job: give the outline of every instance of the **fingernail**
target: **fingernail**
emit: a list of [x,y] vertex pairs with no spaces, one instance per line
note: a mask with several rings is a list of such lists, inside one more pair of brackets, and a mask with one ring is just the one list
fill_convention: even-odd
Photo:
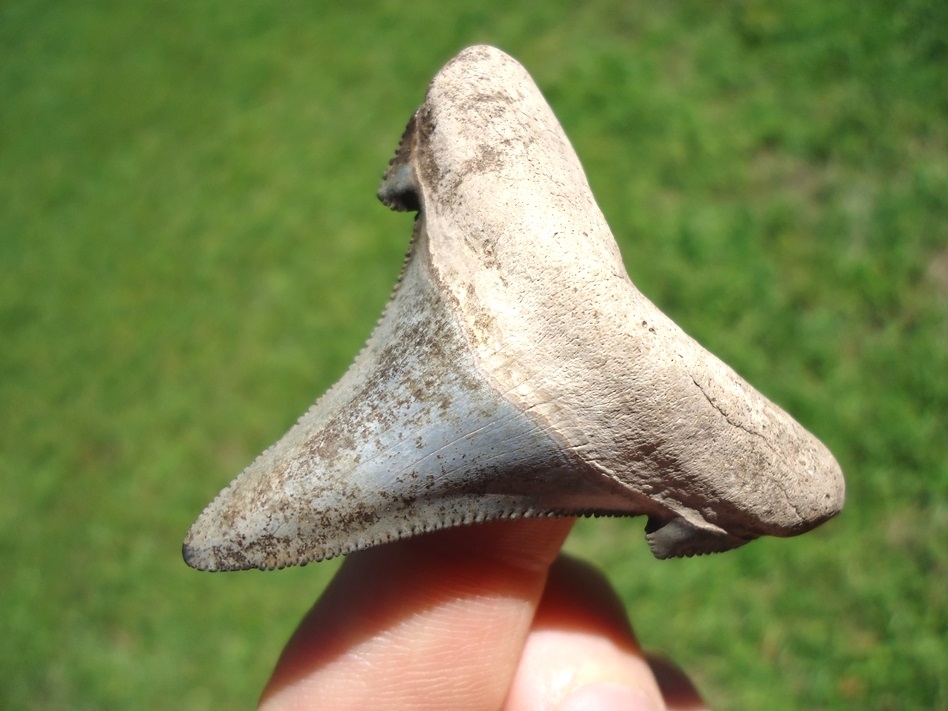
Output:
[[567,697],[559,707],[559,711],[661,711],[650,696],[640,690],[612,683],[594,683],[576,690]]

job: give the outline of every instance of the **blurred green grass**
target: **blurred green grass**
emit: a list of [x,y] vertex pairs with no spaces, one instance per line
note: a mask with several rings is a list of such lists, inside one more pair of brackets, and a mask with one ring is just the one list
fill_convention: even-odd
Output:
[[628,605],[644,644],[667,651],[689,669],[716,709],[948,709],[948,40],[948,5],[937,2],[678,2],[482,2],[453,9],[434,3],[25,2],[0,4],[0,550],[5,569],[0,589],[0,708],[74,709],[161,707],[224,708],[252,705],[290,631],[336,568],[333,562],[270,574],[207,575],[188,570],[179,558],[180,538],[206,502],[339,376],[368,334],[398,273],[411,219],[388,212],[373,199],[378,179],[434,71],[464,45],[488,41],[512,53],[531,70],[570,135],[638,286],[682,326],[825,440],[847,472],[848,504],[842,516],[799,540],[758,542],[724,556],[665,562],[651,560],[637,520],[582,520],[568,546],[605,567]]

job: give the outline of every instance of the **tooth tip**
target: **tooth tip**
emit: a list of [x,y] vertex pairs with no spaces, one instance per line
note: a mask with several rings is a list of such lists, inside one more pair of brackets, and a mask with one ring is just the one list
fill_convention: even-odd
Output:
[[207,537],[202,535],[203,530],[202,521],[200,518],[189,531],[182,545],[182,557],[188,566],[197,570],[212,572],[229,568],[222,565],[221,557],[217,550],[219,548],[200,540]]
[[196,546],[192,545],[186,540],[182,546],[182,556],[186,564],[190,567],[197,570],[213,572],[221,569],[216,560],[209,550]]

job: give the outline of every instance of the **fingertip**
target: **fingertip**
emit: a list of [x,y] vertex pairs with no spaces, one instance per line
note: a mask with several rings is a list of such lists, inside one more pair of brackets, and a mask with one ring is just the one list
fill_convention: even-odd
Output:
[[554,708],[575,711],[582,709],[596,709],[600,711],[615,709],[662,709],[660,692],[646,660],[631,642],[617,644],[593,630],[558,628],[533,629],[528,638],[509,692],[505,711],[529,711]]
[[597,569],[581,561],[561,555],[553,565],[508,697],[506,711],[525,711],[540,708],[555,708],[567,711],[609,711],[613,709],[695,711],[706,708],[695,688],[681,670],[664,657],[644,653],[638,643],[622,602],[604,575]]
[[509,693],[505,711],[530,711],[541,708],[555,708],[567,711],[604,711],[622,709],[656,711],[663,708],[659,689],[636,639],[622,603],[603,574],[587,563],[561,555],[553,565]]
[[579,630],[595,633],[610,640],[619,647],[635,653],[641,654],[638,642],[622,601],[603,572],[589,563],[564,554],[559,556],[551,567],[547,585],[532,625],[536,629],[550,628]]
[[653,697],[641,690],[614,683],[595,683],[580,688],[573,692],[557,707],[557,711],[662,711],[661,707],[657,705]]

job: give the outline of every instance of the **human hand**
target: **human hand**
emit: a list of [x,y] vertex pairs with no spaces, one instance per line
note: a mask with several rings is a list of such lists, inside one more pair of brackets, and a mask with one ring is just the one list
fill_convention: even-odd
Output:
[[557,554],[572,524],[572,519],[531,519],[449,529],[352,554],[290,639],[264,692],[259,708],[268,711],[315,709],[498,709],[509,711],[567,710],[572,711],[649,711],[705,708],[688,680],[669,662],[647,657],[638,645],[621,603],[600,573],[584,563]]

